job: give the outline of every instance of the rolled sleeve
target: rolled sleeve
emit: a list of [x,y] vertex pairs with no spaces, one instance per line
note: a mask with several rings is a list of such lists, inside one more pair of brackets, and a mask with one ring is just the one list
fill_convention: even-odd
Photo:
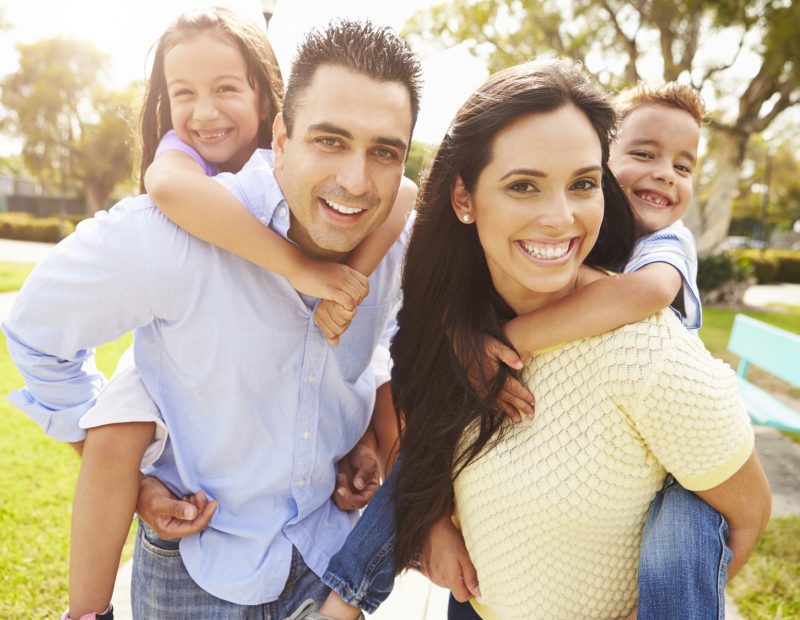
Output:
[[142,253],[141,226],[150,199],[144,198],[126,200],[114,209],[80,224],[76,232],[57,246],[51,255],[36,267],[24,285],[16,302],[3,326],[10,355],[25,382],[25,387],[9,395],[9,400],[40,425],[48,435],[63,441],[77,441],[85,437],[77,422],[93,404],[106,379],[95,366],[94,349],[101,344],[115,340],[132,329],[152,320],[152,307],[147,265]]

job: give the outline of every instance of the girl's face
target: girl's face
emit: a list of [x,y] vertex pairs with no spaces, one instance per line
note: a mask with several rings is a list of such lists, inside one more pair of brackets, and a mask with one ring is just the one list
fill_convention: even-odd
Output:
[[569,293],[575,287],[580,267],[596,241],[603,216],[604,199],[601,187],[602,152],[599,138],[585,114],[571,105],[551,112],[532,114],[520,117],[501,130],[494,139],[490,163],[481,172],[473,193],[468,195],[459,178],[453,190],[454,208],[459,219],[474,220],[495,288],[517,313],[531,311]]
[[258,133],[260,121],[266,118],[265,111],[260,109],[260,94],[249,84],[246,64],[238,49],[213,34],[203,33],[176,45],[167,52],[164,58],[164,69],[173,127],[181,140],[194,148],[204,159],[217,165],[221,171],[237,172],[248,160],[258,145]]

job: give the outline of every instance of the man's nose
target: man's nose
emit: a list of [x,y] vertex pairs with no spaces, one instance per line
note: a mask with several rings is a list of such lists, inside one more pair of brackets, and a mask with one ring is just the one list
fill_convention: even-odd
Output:
[[366,155],[361,153],[353,152],[347,156],[342,163],[342,167],[337,174],[337,183],[350,194],[354,196],[362,196],[368,192],[371,188],[371,179],[369,174],[368,163]]

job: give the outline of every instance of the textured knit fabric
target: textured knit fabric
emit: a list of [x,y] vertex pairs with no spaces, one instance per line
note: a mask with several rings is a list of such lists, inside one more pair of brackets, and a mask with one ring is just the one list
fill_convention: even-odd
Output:
[[469,553],[478,571],[482,597],[472,603],[483,618],[508,620],[622,618],[636,605],[639,545],[648,507],[668,471],[689,490],[705,490],[719,485],[739,469],[753,450],[753,433],[737,390],[733,370],[711,357],[697,338],[689,334],[669,310],[602,335],[574,342],[530,359],[525,370],[528,385],[537,399],[535,417],[507,428],[455,481],[456,508]]

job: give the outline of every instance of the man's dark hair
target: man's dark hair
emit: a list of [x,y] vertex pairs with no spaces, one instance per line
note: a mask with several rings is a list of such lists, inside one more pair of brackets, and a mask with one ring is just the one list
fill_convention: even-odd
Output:
[[308,88],[318,68],[325,65],[341,67],[362,74],[379,82],[399,82],[406,87],[410,95],[412,119],[412,132],[418,115],[421,85],[421,67],[419,61],[403,39],[392,28],[376,25],[369,21],[336,19],[323,28],[313,28],[304,38],[298,47],[292,66],[283,105],[283,115],[287,133],[291,137],[296,109],[304,91]]

